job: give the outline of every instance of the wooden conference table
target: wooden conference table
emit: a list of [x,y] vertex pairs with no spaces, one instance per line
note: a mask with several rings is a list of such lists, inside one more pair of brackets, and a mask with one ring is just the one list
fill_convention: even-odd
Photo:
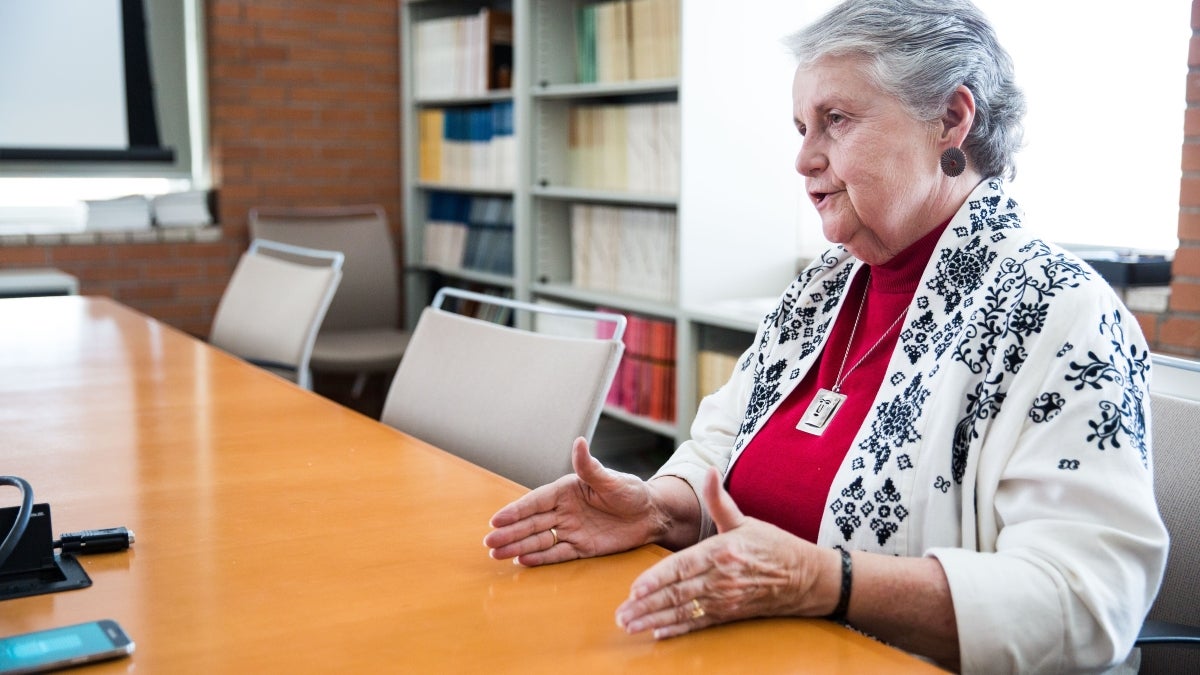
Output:
[[[131,551],[79,557],[94,584],[87,588],[0,602],[0,636],[113,617],[125,627],[138,645],[132,658],[93,666],[95,672],[553,672],[933,672],[926,663],[824,620],[752,620],[663,641],[622,632],[614,624],[614,612],[637,575],[667,553],[653,546],[609,557],[529,569],[490,559],[481,543],[490,514],[524,492],[522,487],[268,374],[105,298],[68,297],[0,300],[0,474],[21,476],[32,484],[36,501],[51,504],[54,534],[125,525],[137,534]],[[16,491],[5,487],[0,506],[16,505]]]

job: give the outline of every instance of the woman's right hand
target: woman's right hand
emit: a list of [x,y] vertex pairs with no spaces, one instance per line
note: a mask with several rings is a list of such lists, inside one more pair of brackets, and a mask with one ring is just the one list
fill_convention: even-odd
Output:
[[659,539],[668,525],[669,519],[657,503],[650,484],[633,475],[607,469],[590,454],[587,440],[578,437],[572,447],[572,462],[575,472],[534,490],[498,511],[489,521],[493,529],[482,541],[494,559],[514,558],[519,565],[533,566],[621,552]]

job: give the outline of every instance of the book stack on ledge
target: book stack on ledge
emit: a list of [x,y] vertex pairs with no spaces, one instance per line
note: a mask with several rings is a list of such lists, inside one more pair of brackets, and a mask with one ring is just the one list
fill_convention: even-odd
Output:
[[201,227],[211,225],[214,221],[208,203],[209,193],[203,190],[191,190],[154,195],[151,199],[151,207],[153,224],[159,227]]
[[430,193],[428,215],[424,229],[423,262],[433,268],[450,271],[464,269],[510,276],[513,272],[513,203],[511,198],[473,196],[435,191]]
[[[671,321],[654,319],[627,313],[627,326],[623,339],[625,350],[605,404],[644,417],[669,424],[675,421],[675,324]],[[612,336],[613,326],[597,323],[597,336],[606,339]],[[602,309],[598,311],[614,311]]]
[[134,232],[148,229],[154,226],[169,228],[191,228],[211,225],[213,221],[208,204],[208,191],[194,190],[154,195],[129,195],[111,199],[85,201],[86,215],[84,230],[91,232]]
[[677,215],[675,211],[646,208],[631,208],[581,204],[573,204],[571,208],[571,284],[578,288],[613,293],[669,303],[675,300]]
[[510,88],[513,63],[513,22],[511,13],[484,8],[475,15],[450,17],[421,21],[414,26],[414,59],[415,93],[419,99],[432,99],[482,95],[491,90]]
[[578,105],[570,108],[568,114],[568,181],[573,187],[667,195],[677,195],[679,187],[680,130],[678,103],[674,102],[628,104]]
[[513,101],[501,101],[489,105],[452,108],[425,108],[418,113],[418,164],[420,181],[460,186],[511,189],[516,185],[517,148],[513,124]]
[[674,78],[678,75],[679,52],[680,0],[613,0],[584,5],[577,11],[576,26],[577,79],[582,83]]
[[152,221],[150,200],[144,195],[130,195],[111,199],[99,200],[86,200],[86,217],[84,230],[94,232],[133,231],[150,229]]

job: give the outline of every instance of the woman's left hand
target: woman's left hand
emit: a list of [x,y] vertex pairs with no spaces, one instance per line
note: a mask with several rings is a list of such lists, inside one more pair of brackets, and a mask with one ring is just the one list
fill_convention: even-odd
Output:
[[743,515],[721,484],[717,471],[711,470],[706,480],[702,496],[719,533],[664,559],[635,579],[629,597],[616,611],[617,624],[630,633],[652,630],[655,638],[671,637],[710,626],[753,617],[772,616],[823,616],[833,611],[837,602],[840,583],[840,556],[835,550],[821,548],[768,523]]

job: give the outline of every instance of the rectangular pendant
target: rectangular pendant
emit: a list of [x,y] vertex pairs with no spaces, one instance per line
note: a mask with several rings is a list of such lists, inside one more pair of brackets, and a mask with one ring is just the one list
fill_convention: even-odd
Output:
[[845,395],[822,388],[817,393],[812,402],[796,426],[797,429],[814,435],[822,435],[835,414],[846,399]]

